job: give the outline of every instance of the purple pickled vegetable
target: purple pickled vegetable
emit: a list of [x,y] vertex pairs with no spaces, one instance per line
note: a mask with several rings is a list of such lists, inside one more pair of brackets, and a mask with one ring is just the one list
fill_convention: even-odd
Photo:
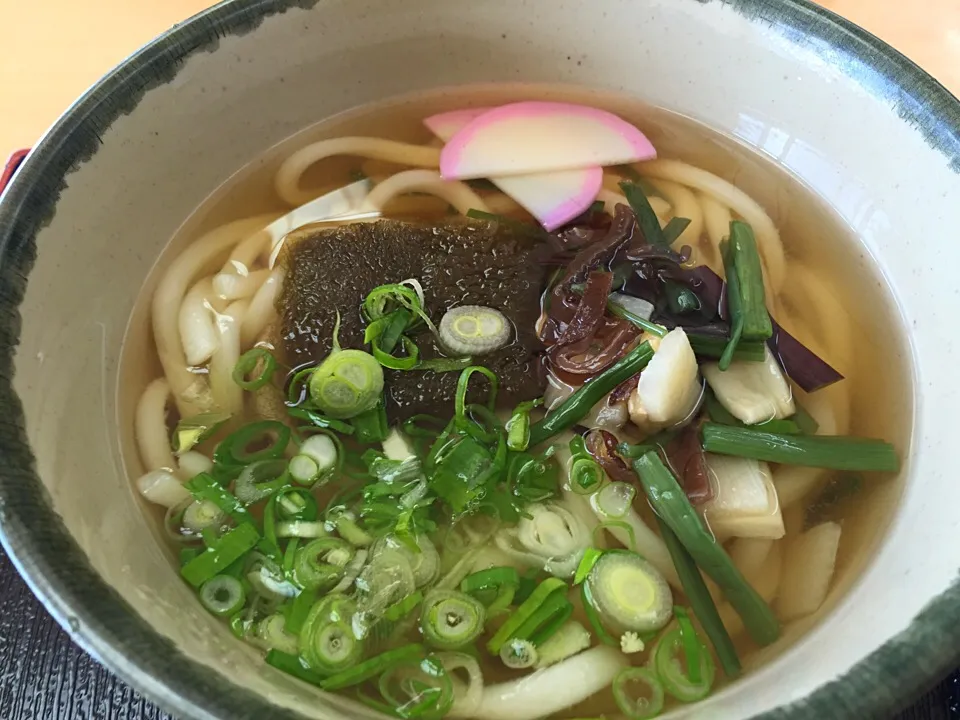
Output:
[[806,392],[811,393],[844,379],[844,376],[795,338],[774,320],[774,332],[769,344],[772,351],[790,378]]

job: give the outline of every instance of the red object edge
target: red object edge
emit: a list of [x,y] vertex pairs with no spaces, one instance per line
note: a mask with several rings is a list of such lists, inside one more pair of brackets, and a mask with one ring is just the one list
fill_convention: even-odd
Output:
[[22,162],[29,153],[30,149],[23,149],[15,152],[10,156],[3,168],[2,174],[0,174],[0,192],[2,192]]

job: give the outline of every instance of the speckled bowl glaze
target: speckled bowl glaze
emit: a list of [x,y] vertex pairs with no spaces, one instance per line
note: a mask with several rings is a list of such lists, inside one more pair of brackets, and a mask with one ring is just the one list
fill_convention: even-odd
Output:
[[914,402],[902,412],[914,414],[903,495],[888,531],[854,583],[802,640],[752,674],[684,712],[693,717],[883,717],[959,659],[960,647],[960,516],[953,427],[960,391],[952,372],[958,356],[955,323],[960,245],[950,240],[960,221],[960,104],[937,83],[877,38],[801,0],[471,0],[234,0],[180,25],[127,60],[69,109],[27,159],[0,202],[0,403],[0,522],[3,543],[36,593],[79,643],[167,710],[188,718],[360,718],[365,712],[279,675],[202,611],[147,528],[119,458],[119,351],[135,298],[157,257],[180,223],[222,181],[276,142],[339,110],[402,93],[462,83],[516,81],[573,83],[621,92],[692,117],[756,148],[806,182],[851,226],[890,287],[908,336]]

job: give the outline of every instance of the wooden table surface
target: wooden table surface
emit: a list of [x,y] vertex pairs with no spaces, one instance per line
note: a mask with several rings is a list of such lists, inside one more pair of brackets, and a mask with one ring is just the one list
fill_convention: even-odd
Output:
[[[20,147],[29,147],[56,118],[80,94],[112,66],[165,29],[212,4],[206,0],[3,0],[0,10],[0,157]],[[49,618],[0,550],[0,719],[5,720],[65,720],[103,718],[127,720],[157,720],[167,717],[71,643],[69,637]],[[867,28],[915,60],[953,92],[960,95],[960,0],[822,0],[821,4]],[[947,679],[901,716],[901,720],[960,718],[960,673]],[[97,22],[96,32],[82,33],[77,28],[90,27]]]

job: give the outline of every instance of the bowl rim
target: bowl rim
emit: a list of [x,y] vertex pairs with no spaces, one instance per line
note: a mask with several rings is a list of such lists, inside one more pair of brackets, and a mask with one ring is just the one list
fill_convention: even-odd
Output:
[[[0,542],[32,591],[76,643],[120,677],[165,710],[183,718],[303,718],[298,713],[275,706],[211,668],[190,659],[135,613],[121,596],[101,579],[54,511],[41,480],[26,436],[22,405],[12,386],[21,319],[18,310],[36,254],[36,234],[51,221],[66,176],[96,153],[100,131],[137,105],[146,92],[171,80],[185,59],[196,53],[214,51],[221,36],[251,33],[267,17],[296,8],[311,8],[325,0],[226,0],[169,29],[119,64],[69,107],[42,137],[0,196],[0,300],[10,311],[0,323],[0,405],[8,410],[8,418],[0,422],[0,444],[6,460],[0,469]],[[923,133],[928,143],[946,157],[954,171],[960,172],[960,101],[912,61],[864,29],[807,0],[695,0],[727,4],[752,21],[770,24],[777,33],[787,28],[793,42],[825,42],[850,54],[869,72],[855,79],[871,94],[888,100],[891,87],[915,101],[898,109]],[[859,662],[845,674],[794,703],[771,710],[760,717],[783,718],[835,716],[839,709],[864,717],[888,713],[920,693],[960,659],[960,581],[932,601],[903,632]]]

